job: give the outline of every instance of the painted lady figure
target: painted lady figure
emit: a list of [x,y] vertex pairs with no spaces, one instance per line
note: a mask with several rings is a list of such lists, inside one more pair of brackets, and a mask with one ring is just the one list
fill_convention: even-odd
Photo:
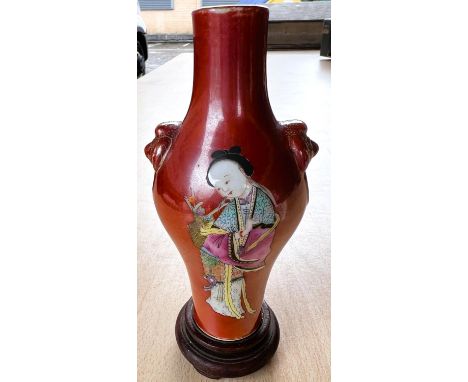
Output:
[[243,318],[246,310],[250,313],[256,312],[250,305],[247,298],[245,281],[243,276],[244,272],[258,271],[264,267],[264,260],[269,254],[276,227],[279,222],[279,216],[275,211],[274,199],[268,190],[251,179],[254,166],[242,155],[240,147],[233,147],[228,150],[217,150],[212,155],[212,160],[208,168],[206,177],[208,184],[216,189],[223,199],[217,208],[206,215],[201,202],[197,203],[193,195],[185,199],[194,213],[195,220],[189,227],[193,241],[199,248],[205,272],[205,278],[210,285],[204,287],[211,292],[210,297],[206,300],[217,313],[239,319]]

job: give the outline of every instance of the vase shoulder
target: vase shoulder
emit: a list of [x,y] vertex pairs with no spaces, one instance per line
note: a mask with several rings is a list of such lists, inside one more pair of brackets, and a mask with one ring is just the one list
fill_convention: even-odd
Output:
[[163,135],[156,139],[159,143],[154,146],[155,152],[152,157],[164,157],[164,163],[154,162],[159,165],[156,177],[156,186],[158,194],[167,196],[165,200],[173,200],[193,190],[200,190],[203,194],[215,192],[206,182],[207,172],[213,153],[236,146],[241,148],[242,155],[252,163],[253,168],[252,179],[270,190],[274,196],[276,204],[288,199],[301,181],[307,163],[311,156],[307,153],[303,153],[307,141],[301,136],[292,136],[292,132],[278,124],[265,125],[254,121],[247,121],[240,125],[236,123],[223,123],[219,126],[212,126],[209,122],[198,126],[188,123],[181,124],[177,132],[172,136]]

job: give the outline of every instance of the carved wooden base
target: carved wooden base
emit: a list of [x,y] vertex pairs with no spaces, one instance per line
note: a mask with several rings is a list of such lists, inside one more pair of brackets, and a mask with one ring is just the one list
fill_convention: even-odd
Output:
[[193,302],[191,298],[181,309],[176,322],[175,332],[178,345],[185,358],[193,365],[198,372],[207,377],[212,379],[240,377],[254,372],[262,367],[271,359],[278,347],[280,334],[278,322],[271,308],[264,302],[262,306],[262,322],[256,331],[244,339],[233,341],[222,341],[209,336],[200,330],[193,318]]

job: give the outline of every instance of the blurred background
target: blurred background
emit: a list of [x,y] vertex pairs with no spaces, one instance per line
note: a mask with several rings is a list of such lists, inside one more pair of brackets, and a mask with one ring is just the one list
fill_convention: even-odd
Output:
[[292,49],[296,50],[311,49],[320,49],[322,57],[331,57],[330,39],[331,33],[331,1],[283,0],[144,0],[139,0],[137,18],[137,77],[144,75],[182,53],[193,51],[193,41],[191,12],[200,7],[230,5],[262,5],[268,7],[270,12],[269,22],[268,45],[268,50]]

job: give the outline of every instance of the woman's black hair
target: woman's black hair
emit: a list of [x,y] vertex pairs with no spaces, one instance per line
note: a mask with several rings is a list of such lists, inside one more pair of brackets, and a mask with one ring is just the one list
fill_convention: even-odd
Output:
[[211,168],[214,164],[222,160],[230,160],[235,162],[239,164],[247,176],[251,176],[253,173],[253,167],[246,157],[240,154],[242,149],[238,146],[234,146],[227,150],[218,150],[212,153],[211,157],[213,158],[208,168],[206,178],[208,184],[212,187],[215,187],[210,181],[208,175]]

